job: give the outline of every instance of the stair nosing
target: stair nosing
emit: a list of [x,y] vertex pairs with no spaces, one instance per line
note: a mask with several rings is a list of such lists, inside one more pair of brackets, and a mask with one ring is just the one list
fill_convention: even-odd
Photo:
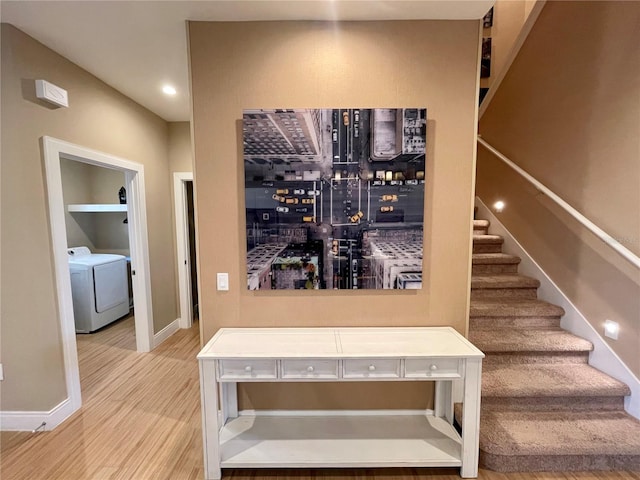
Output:
[[[509,330],[509,333],[520,333],[524,334],[528,333],[532,334],[527,340],[527,345],[516,343],[514,338],[510,338],[508,334],[505,334],[504,329],[489,328],[480,330],[486,336],[489,332],[500,330],[500,334],[489,339],[499,339],[503,342],[511,340],[508,345],[497,343],[493,345],[486,339],[474,339],[474,331],[469,331],[469,338],[472,343],[481,350],[486,353],[512,353],[516,354],[531,353],[580,353],[591,352],[593,349],[593,344],[587,340],[572,334],[560,328],[543,328],[518,331],[518,329]],[[545,342],[541,341],[542,337],[541,335],[546,333],[556,335],[554,340],[560,340],[563,336],[566,341],[561,343]],[[554,338],[547,336],[547,340]],[[538,344],[534,340],[539,340]]]
[[488,413],[481,417],[480,440],[480,449],[485,452],[496,455],[521,456],[564,456],[587,455],[591,456],[620,455],[632,455],[640,457],[638,445],[621,445],[608,431],[598,430],[599,434],[597,438],[590,438],[588,444],[584,446],[566,440],[560,449],[554,435],[550,435],[548,429],[544,432],[549,443],[540,442],[538,438],[527,443],[518,444],[508,436],[503,438],[509,443],[489,440],[486,434],[488,423],[497,417],[505,417],[511,415],[518,418],[521,425],[529,423],[533,426],[527,430],[534,431],[538,425],[548,425],[550,421],[562,420],[556,424],[556,432],[561,431],[566,439],[583,433],[575,428],[575,422],[580,421],[594,422],[612,420],[623,422],[633,425],[637,424],[640,431],[640,422],[629,414],[620,411],[610,412],[549,412],[535,411],[535,414],[524,414],[520,412],[508,412],[504,413],[494,412]]
[[536,288],[536,289],[540,287],[540,282],[538,279],[515,273],[513,274],[496,274],[472,275],[471,280],[471,290],[490,289],[508,289],[512,288],[517,289]]
[[[482,398],[512,398],[535,397],[547,398],[556,397],[617,397],[630,395],[631,391],[628,385],[586,364],[572,364],[568,366],[564,364],[540,364],[535,367],[535,371],[545,371],[549,378],[556,376],[562,376],[562,384],[554,379],[544,385],[538,383],[541,379],[534,376],[529,376],[526,382],[518,386],[513,383],[506,385],[491,386],[490,383],[494,374],[508,372],[512,376],[522,375],[533,369],[530,365],[514,364],[500,364],[496,365],[487,365],[483,370]],[[581,376],[589,377],[590,383],[581,388]],[[520,391],[515,391],[511,388],[517,386]],[[597,382],[601,385],[593,385]],[[567,388],[568,384],[573,388]]]

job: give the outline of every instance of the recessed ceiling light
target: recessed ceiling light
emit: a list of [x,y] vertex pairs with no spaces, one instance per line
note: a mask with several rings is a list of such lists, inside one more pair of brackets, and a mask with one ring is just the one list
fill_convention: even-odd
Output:
[[505,207],[505,202],[500,200],[494,203],[493,207],[495,212],[499,213],[503,211]]
[[177,93],[176,89],[172,86],[168,85],[164,85],[162,89],[163,93],[167,94],[168,95],[174,95]]

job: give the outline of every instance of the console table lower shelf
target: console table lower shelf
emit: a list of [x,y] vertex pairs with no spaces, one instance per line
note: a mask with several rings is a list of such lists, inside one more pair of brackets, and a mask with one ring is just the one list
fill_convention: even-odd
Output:
[[447,420],[430,415],[324,415],[323,416],[284,415],[241,415],[228,421],[220,431],[220,467],[225,468],[274,468],[289,467],[298,468],[351,467],[461,467],[461,437]]

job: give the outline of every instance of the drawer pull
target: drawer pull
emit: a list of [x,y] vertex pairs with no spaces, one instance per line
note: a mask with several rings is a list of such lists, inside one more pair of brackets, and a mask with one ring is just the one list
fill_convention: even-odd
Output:
[[312,372],[314,371],[314,367],[312,366],[308,366],[307,369],[308,372]]
[[373,365],[369,365],[368,370],[371,371],[375,371],[376,368],[375,365],[371,364]]
[[436,364],[431,364],[429,368],[432,371],[436,371],[438,368]]
[[252,371],[252,367],[250,365],[246,365],[244,370],[247,372],[251,372]]

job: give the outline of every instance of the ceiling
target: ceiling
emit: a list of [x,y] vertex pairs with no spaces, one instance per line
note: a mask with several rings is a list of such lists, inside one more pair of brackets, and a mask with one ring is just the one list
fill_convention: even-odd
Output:
[[[193,1],[105,1],[97,0],[55,1],[2,0],[0,4],[0,19],[13,25],[83,68],[167,121],[188,121],[190,115],[186,20],[213,21],[304,20],[360,20],[481,19],[493,4],[495,0],[399,0],[379,1],[357,0],[304,0],[282,1],[277,0]],[[177,94],[171,98],[160,91],[164,84],[172,84],[177,90]]]

